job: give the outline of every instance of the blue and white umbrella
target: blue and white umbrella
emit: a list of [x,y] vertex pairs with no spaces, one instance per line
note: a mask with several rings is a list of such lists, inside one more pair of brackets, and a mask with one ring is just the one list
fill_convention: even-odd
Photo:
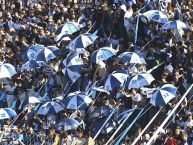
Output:
[[116,55],[117,51],[110,47],[103,47],[99,49],[94,52],[93,53],[91,57],[91,62],[96,63],[98,63],[100,61],[106,60],[111,57],[115,55]]
[[36,60],[38,55],[41,50],[45,48],[44,45],[43,45],[38,44],[34,45],[30,47],[29,48],[27,52],[22,56],[23,62],[26,62],[30,60]]
[[0,79],[5,78],[10,78],[17,73],[14,66],[12,64],[6,63],[1,63],[0,66]]
[[72,41],[71,41],[69,45],[69,49],[77,54],[84,53],[86,52],[85,48],[90,45],[94,43],[94,41],[99,37],[93,34],[87,33],[84,34],[83,34],[77,37]]
[[77,119],[71,118],[68,118],[64,119],[60,121],[59,122],[56,126],[56,129],[59,131],[63,131],[76,130],[80,125],[79,121],[75,120]]
[[47,62],[55,58],[59,55],[60,51],[60,49],[58,47],[54,46],[50,46],[46,47],[40,51],[38,55],[37,54],[37,59],[35,60],[39,61],[42,61]]
[[64,73],[65,78],[73,82],[74,82],[81,76],[80,73],[81,68],[83,64],[82,60],[81,59],[78,55],[73,55],[71,56],[70,56],[63,60],[64,68],[62,69],[63,75]]
[[89,116],[92,118],[104,117],[109,116],[110,112],[111,114],[111,109],[103,107],[99,107],[101,108],[97,108],[93,111],[91,113]]
[[21,69],[26,70],[33,69],[31,68],[36,68],[40,67],[44,65],[44,62],[40,61],[32,60],[27,61],[25,64],[22,65]]
[[164,85],[160,88],[159,89],[154,91],[150,100],[150,103],[155,106],[164,105],[168,103],[171,99],[175,98],[177,90],[178,89],[174,86],[170,84],[166,84]]
[[128,75],[125,70],[118,70],[120,71],[116,71],[109,75],[106,81],[105,82],[104,89],[108,91],[111,91],[115,89],[123,86],[128,76]]
[[63,103],[66,109],[70,109],[81,110],[85,110],[92,101],[92,100],[88,95],[87,97],[86,93],[78,91],[72,93],[70,93],[64,101]]
[[142,60],[138,54],[134,52],[125,52],[123,53],[118,56],[120,60],[125,61],[123,62],[128,62],[129,64],[133,63],[134,64],[144,64],[143,60]]
[[[92,123],[90,127],[90,130],[94,136],[99,130],[105,122],[107,118],[108,117],[102,117],[104,118],[100,118],[96,120]],[[111,118],[107,123],[102,129],[100,132],[100,134],[107,134],[111,132],[116,126],[116,124]]]
[[0,108],[0,120],[7,119],[17,116],[16,112],[12,109],[10,108]]
[[47,102],[40,107],[37,113],[38,114],[44,115],[51,114],[55,114],[63,110],[64,110],[64,109],[61,104],[58,104],[60,103],[53,101],[49,101],[51,102]]
[[170,21],[164,24],[161,28],[162,29],[168,30],[169,29],[187,29],[185,30],[189,29],[189,26],[188,26],[183,22],[179,20],[174,20],[176,21]]
[[80,30],[77,23],[73,22],[65,22],[65,23],[59,26],[55,33],[55,41],[58,42],[65,36],[70,35],[71,35],[76,32]]
[[147,73],[139,73],[139,74],[128,77],[125,83],[125,87],[128,88],[139,88],[150,85],[155,79],[154,78],[151,74]]
[[150,10],[142,14],[144,15],[144,16],[151,20],[155,21],[159,23],[164,23],[168,22],[168,18],[166,14],[165,15],[162,11],[156,10]]

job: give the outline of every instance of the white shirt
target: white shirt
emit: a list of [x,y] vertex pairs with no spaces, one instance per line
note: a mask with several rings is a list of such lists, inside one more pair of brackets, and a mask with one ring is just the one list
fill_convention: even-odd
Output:
[[193,127],[193,120],[189,121],[186,121],[184,125],[184,130],[186,130],[188,126],[189,127]]
[[133,11],[132,9],[128,10],[127,10],[124,16],[124,25],[125,27],[129,25],[130,25],[130,21],[132,21]]

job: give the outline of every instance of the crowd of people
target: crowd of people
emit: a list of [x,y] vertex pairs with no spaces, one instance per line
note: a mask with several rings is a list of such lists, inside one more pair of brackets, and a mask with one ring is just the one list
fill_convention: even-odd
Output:
[[[152,124],[145,132],[136,144],[145,145],[169,113],[187,90],[193,83],[193,0],[169,0],[165,1],[139,0],[30,0],[0,0],[0,59],[1,63],[9,63],[13,65],[18,73],[13,76],[5,79],[0,76],[1,80],[0,93],[0,108],[11,108],[15,110],[18,115],[14,118],[0,120],[0,144],[7,145],[17,144],[36,145],[105,145],[120,124],[119,121],[120,114],[126,110],[133,109],[134,111],[132,115],[109,143],[110,144],[128,127],[137,114],[140,108],[145,108],[145,112],[141,115],[121,142],[120,145],[130,145],[160,108],[160,106],[153,106],[149,102],[151,94],[147,93],[144,88],[132,88],[126,89],[122,87],[114,89],[108,92],[97,89],[92,93],[91,87],[96,87],[103,86],[109,75],[118,70],[127,70],[128,75],[135,75],[139,73],[150,72],[155,79],[146,89],[157,88],[165,84],[171,84],[178,88],[176,96],[167,104],[161,106],[161,111]],[[187,96],[175,112],[170,120],[154,142],[155,145],[193,145],[193,89],[191,89]],[[74,53],[68,49],[68,45],[73,39],[86,32],[95,33],[98,37],[93,44],[85,48],[85,52],[78,55],[84,65],[82,65],[79,78],[75,82],[68,80],[63,73],[63,61]],[[25,62],[23,57],[30,47],[39,44],[46,46],[57,46],[60,50],[60,54],[54,59],[47,62],[46,66],[25,70],[21,69]],[[186,30],[182,29],[165,30],[161,28],[163,24],[146,18],[142,14],[150,10],[160,10],[166,15],[169,21],[179,20],[185,23],[189,27]],[[66,109],[62,103],[70,93],[78,91],[88,93],[94,101],[84,109]],[[80,30],[74,34],[66,36],[55,42],[55,32],[62,23],[69,22],[74,22],[79,24]],[[116,51],[116,55],[105,61],[100,61],[94,64],[91,60],[92,53],[103,47],[110,47]],[[137,64],[128,64],[121,60],[117,56],[125,52],[136,52],[147,63]],[[42,115],[37,113],[41,106],[49,102],[57,102],[64,108],[59,113]],[[66,119],[75,119],[79,122],[79,126],[75,129],[66,129],[66,127],[61,128],[57,126],[61,121]],[[95,139],[98,129],[97,127],[104,123],[115,107],[115,112],[110,120],[111,127],[110,131],[103,129]],[[27,99],[32,96],[36,97],[42,102],[39,104],[22,104]],[[107,112],[94,116],[93,113],[96,109],[103,109]]]

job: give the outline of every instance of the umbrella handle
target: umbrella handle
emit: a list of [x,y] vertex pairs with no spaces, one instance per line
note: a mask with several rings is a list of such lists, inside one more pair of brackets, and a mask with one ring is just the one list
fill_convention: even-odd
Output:
[[86,113],[85,114],[86,116],[89,111],[90,111],[91,107],[92,106],[93,106],[95,102],[96,102],[98,98],[101,93],[100,91],[99,93],[96,97],[95,99],[89,107]]
[[[71,88],[74,83],[75,82],[72,82],[69,87],[66,91],[67,92],[63,95],[66,95]],[[65,87],[66,88],[68,85]]]
[[92,26],[90,28],[86,33],[90,33],[88,32],[93,28],[96,23],[95,21]]

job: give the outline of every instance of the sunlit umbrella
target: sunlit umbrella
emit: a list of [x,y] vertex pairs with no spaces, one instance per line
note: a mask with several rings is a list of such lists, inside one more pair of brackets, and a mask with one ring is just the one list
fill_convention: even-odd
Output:
[[6,63],[1,63],[0,66],[0,79],[5,78],[10,78],[17,73],[14,66],[12,64]]
[[82,60],[81,59],[78,55],[72,55],[74,56],[70,56],[65,59],[64,58],[63,65],[64,63],[64,68],[62,69],[63,75],[64,73],[65,78],[73,82],[74,82],[81,76],[80,73],[81,68],[83,64]]
[[154,78],[151,74],[147,73],[139,73],[139,74],[128,77],[125,83],[125,87],[128,88],[139,88],[150,85],[153,80],[154,82]]
[[150,103],[155,106],[164,105],[168,103],[171,99],[175,98],[177,90],[178,89],[174,86],[170,84],[166,84],[164,85],[160,88],[159,89],[154,91],[150,100]]

